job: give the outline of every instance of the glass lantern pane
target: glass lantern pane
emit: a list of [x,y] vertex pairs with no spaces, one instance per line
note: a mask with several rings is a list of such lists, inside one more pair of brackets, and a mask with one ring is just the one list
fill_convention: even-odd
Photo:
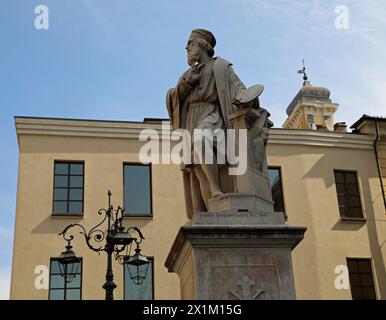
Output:
[[51,275],[50,280],[50,288],[64,288],[64,278],[60,275]]
[[58,260],[51,260],[51,264],[50,271],[51,274],[59,274],[61,273]]
[[71,281],[67,283],[67,287],[70,288],[80,288],[81,286],[81,275],[79,274],[71,278],[72,279]]
[[[153,300],[153,281],[152,277],[153,273],[153,262],[154,261],[150,260],[150,264],[145,267],[148,267],[147,272],[146,278],[142,283],[138,285],[134,283],[130,276],[130,273],[133,275],[136,273],[136,267],[125,264],[124,268],[125,276],[124,275],[125,287],[124,296],[125,300]],[[129,272],[128,268],[130,268],[130,272]]]

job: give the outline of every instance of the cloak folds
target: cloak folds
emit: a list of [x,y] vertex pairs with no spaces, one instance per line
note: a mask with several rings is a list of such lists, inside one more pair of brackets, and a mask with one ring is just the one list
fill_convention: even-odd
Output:
[[[238,105],[247,105],[248,103],[255,102],[263,90],[263,86],[259,85],[254,86],[248,89],[243,84],[233,70],[232,64],[223,58],[217,57],[214,62],[213,71],[215,78],[220,110],[224,121],[225,129],[231,129],[232,127],[229,117],[234,111],[233,104]],[[167,91],[166,103],[169,116],[173,129],[177,129],[181,128],[186,129],[186,119],[188,106],[186,101],[180,101],[178,96],[177,87]],[[191,219],[194,213],[193,207],[192,190],[190,175],[195,173],[189,172],[183,172],[183,176],[185,200],[186,209],[188,218]],[[178,81],[182,81],[183,75]]]

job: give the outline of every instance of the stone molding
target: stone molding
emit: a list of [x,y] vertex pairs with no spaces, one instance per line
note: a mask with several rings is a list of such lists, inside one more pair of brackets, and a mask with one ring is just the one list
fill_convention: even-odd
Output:
[[226,226],[222,225],[184,225],[179,231],[167,258],[165,264],[169,272],[179,272],[180,268],[193,247],[198,248],[268,248],[285,248],[294,249],[304,237],[306,227],[293,227],[286,225],[253,225],[249,226],[241,225]]
[[[61,136],[76,137],[111,138],[131,139],[137,140],[142,129],[152,129],[161,132],[161,124],[136,122],[87,120],[38,118],[26,117],[15,117],[15,125],[18,138],[25,135]],[[270,134],[268,145],[272,145],[276,144],[283,145],[312,146],[323,147],[373,150],[373,137],[369,135],[308,130],[272,128]]]

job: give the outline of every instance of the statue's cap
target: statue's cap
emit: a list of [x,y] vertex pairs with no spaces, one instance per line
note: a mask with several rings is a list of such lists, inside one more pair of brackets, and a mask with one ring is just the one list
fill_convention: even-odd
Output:
[[214,48],[216,44],[216,40],[214,36],[210,31],[203,29],[193,29],[191,33],[190,38],[194,37],[198,37],[203,39],[205,40]]

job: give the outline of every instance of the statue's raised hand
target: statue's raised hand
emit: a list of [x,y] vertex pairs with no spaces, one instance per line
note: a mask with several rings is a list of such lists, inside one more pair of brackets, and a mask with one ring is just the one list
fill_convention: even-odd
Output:
[[187,74],[185,78],[185,82],[190,86],[194,86],[194,84],[200,80],[202,76],[204,68],[205,68],[205,64],[199,64],[197,63],[194,65],[189,69]]

